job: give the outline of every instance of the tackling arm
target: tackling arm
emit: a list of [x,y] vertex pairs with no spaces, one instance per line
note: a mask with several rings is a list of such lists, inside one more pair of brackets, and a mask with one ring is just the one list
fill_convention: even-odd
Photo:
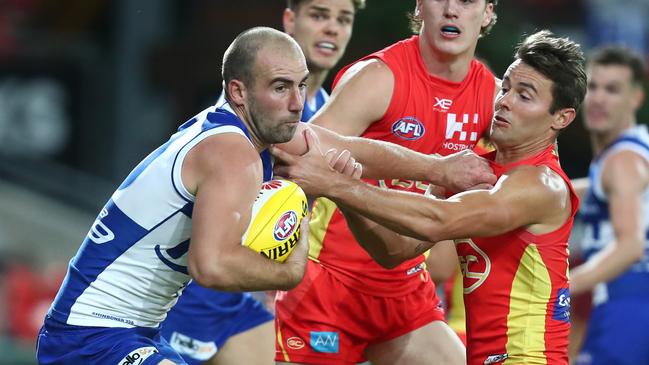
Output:
[[393,178],[432,182],[437,185],[446,187],[453,191],[461,191],[482,183],[491,184],[495,183],[495,177],[485,161],[470,151],[465,151],[446,157],[442,157],[426,155],[392,143],[362,138],[358,137],[373,123],[383,117],[391,101],[394,84],[394,76],[388,66],[378,59],[372,59],[357,64],[348,70],[332,94],[330,99],[308,124],[300,124],[295,137],[291,142],[277,146],[287,152],[298,155],[304,154],[307,150],[304,140],[304,131],[311,128],[318,137],[323,151],[333,148],[339,151],[349,150],[354,158],[363,164],[363,176],[369,178]]

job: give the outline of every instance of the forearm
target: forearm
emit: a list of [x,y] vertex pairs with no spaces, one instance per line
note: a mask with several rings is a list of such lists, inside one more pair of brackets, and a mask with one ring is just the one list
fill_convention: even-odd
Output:
[[333,200],[343,209],[353,210],[394,232],[425,241],[437,241],[430,239],[431,232],[435,231],[438,221],[438,215],[431,203],[431,198],[412,193],[392,191],[378,188],[378,187],[337,175],[332,177],[332,188],[328,189],[326,196]]
[[613,242],[582,265],[578,266],[570,271],[570,286],[571,294],[575,295],[592,290],[597,284],[610,281],[614,279],[627,270],[643,256],[638,254],[638,250],[621,249],[619,242]]
[[251,291],[274,290],[287,290],[292,288],[300,282],[304,272],[304,267],[293,263],[281,263],[268,259],[257,253],[243,246],[237,246],[227,250],[220,250],[218,257],[214,257],[210,262],[203,260],[202,267],[196,268],[192,274],[199,284],[213,289],[225,291]]
[[432,246],[432,244],[401,235],[364,217],[353,211],[343,207],[342,210],[346,221],[356,239],[359,243],[377,263],[386,268],[390,269],[409,259],[416,257],[422,254]]
[[323,152],[332,147],[338,150],[348,149],[357,161],[363,164],[363,177],[377,179],[402,179],[433,182],[440,185],[445,184],[444,177],[444,167],[439,158],[421,153],[393,143],[358,137],[347,137],[339,135],[319,126],[313,126],[322,144]]

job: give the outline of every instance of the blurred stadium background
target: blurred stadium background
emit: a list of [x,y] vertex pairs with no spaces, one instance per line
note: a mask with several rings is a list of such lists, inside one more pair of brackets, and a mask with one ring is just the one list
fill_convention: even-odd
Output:
[[[98,211],[118,183],[141,158],[164,141],[184,121],[215,101],[220,91],[220,61],[225,48],[239,32],[252,26],[265,25],[281,29],[281,14],[285,5],[284,0],[67,0],[1,0],[0,10],[0,364],[34,364],[35,335],[64,274],[66,263],[74,253]],[[511,61],[514,48],[523,34],[546,28],[579,41],[587,50],[604,43],[623,43],[649,56],[649,2],[645,0],[501,0],[497,10],[500,19],[491,34],[480,42],[478,54],[500,76]],[[406,13],[414,7],[415,0],[367,0],[367,8],[358,14],[353,37],[340,66],[410,35]],[[588,138],[579,121],[561,135],[559,144],[563,167],[572,178],[585,175],[591,152]],[[649,121],[649,108],[645,105],[639,117],[639,122]]]

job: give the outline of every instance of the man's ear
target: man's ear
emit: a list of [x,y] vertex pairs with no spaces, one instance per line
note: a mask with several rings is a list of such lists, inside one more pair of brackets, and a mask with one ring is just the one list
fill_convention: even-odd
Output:
[[287,7],[284,11],[282,21],[283,19],[283,25],[285,33],[286,33],[291,36],[294,36],[295,25],[295,21],[296,15],[294,11]]
[[231,102],[238,106],[244,105],[247,97],[247,90],[245,84],[239,80],[234,79],[229,81],[227,85],[225,85],[227,92]]
[[573,108],[565,108],[559,110],[555,112],[553,122],[551,127],[555,130],[560,130],[565,128],[573,122],[576,117],[576,110]]

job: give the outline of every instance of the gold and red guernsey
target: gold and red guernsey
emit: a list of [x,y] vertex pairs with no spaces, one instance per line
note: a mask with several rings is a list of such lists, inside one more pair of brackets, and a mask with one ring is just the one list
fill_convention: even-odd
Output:
[[[568,364],[567,346],[570,327],[569,308],[570,301],[568,275],[568,241],[575,213],[579,204],[569,180],[559,165],[558,159],[551,146],[541,153],[528,159],[504,166],[492,163],[492,167],[498,177],[519,165],[547,166],[564,178],[571,191],[572,216],[561,228],[546,234],[536,235],[522,229],[493,237],[455,240],[463,275],[464,298],[466,311],[468,365],[499,364]],[[487,155],[493,159],[494,152]]]
[[[493,115],[493,104],[495,88],[495,77],[482,63],[473,60],[466,78],[460,82],[452,82],[429,75],[423,63],[418,45],[419,37],[414,36],[364,58],[378,58],[389,66],[395,76],[395,84],[391,102],[384,116],[369,127],[361,136],[392,142],[423,153],[446,155],[466,149],[471,149],[488,129]],[[401,296],[418,288],[422,280],[430,280],[424,265],[424,256],[410,260],[391,270],[383,269],[356,242],[341,213],[329,199],[318,199],[315,205],[310,227],[310,258],[321,264],[346,285],[361,292],[377,296],[394,297]],[[370,183],[382,187],[423,193],[427,187],[425,183],[397,180],[386,181],[366,180]],[[336,76],[335,84],[346,70],[348,66]]]

